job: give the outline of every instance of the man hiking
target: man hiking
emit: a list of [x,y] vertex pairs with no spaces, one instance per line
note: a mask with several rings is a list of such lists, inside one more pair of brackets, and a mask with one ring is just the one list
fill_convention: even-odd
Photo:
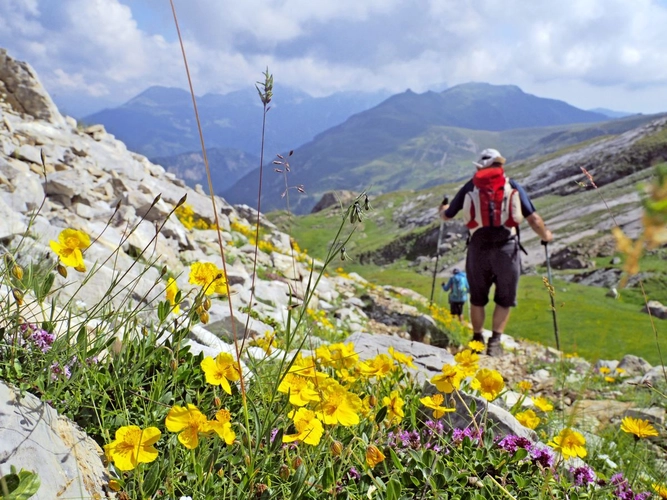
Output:
[[470,234],[466,262],[466,271],[470,286],[471,318],[473,329],[473,340],[484,342],[482,334],[485,318],[485,306],[488,302],[491,285],[495,284],[494,300],[495,304],[492,322],[492,334],[487,347],[487,356],[500,356],[503,351],[500,341],[510,315],[510,308],[515,306],[520,272],[520,259],[519,224],[524,218],[543,242],[550,242],[554,237],[542,220],[525,191],[519,184],[505,177],[504,168],[505,160],[496,149],[484,149],[477,162],[473,162],[477,169],[475,175],[458,192],[450,204],[440,205],[440,215],[443,220],[450,220],[461,210]]
[[453,274],[447,282],[442,284],[442,288],[445,292],[449,292],[450,314],[459,318],[459,322],[463,322],[463,308],[468,299],[469,285],[465,273],[456,268],[453,270]]

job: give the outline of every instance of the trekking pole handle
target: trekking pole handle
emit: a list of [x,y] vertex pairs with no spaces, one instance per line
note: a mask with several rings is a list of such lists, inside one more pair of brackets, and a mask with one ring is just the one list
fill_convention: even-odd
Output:
[[541,241],[541,245],[545,246],[546,247],[549,243],[548,241],[542,240]]
[[448,196],[445,196],[441,204],[442,205],[447,205],[449,204],[449,200]]

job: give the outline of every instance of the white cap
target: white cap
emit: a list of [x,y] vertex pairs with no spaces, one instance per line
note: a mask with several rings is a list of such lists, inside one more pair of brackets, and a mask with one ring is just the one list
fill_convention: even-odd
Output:
[[493,149],[484,149],[480,154],[478,161],[472,163],[479,168],[485,168],[490,166],[495,163],[499,163],[504,164],[506,160],[497,150]]

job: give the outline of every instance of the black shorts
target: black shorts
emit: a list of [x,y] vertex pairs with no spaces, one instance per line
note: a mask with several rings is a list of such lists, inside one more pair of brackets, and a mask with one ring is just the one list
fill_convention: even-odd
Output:
[[470,300],[472,305],[484,307],[488,302],[491,285],[495,284],[494,302],[502,307],[515,307],[520,273],[520,257],[518,243],[514,238],[499,242],[488,242],[480,238],[475,238],[476,234],[471,239],[467,253],[466,270],[470,291]]
[[463,313],[464,302],[450,302],[450,311],[451,315],[456,316],[462,315]]

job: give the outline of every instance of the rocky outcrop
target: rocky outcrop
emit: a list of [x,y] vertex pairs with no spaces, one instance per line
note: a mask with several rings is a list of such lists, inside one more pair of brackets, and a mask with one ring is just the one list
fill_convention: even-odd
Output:
[[580,169],[585,168],[594,178],[596,185],[603,186],[639,170],[648,168],[658,162],[667,160],[667,140],[650,141],[642,145],[641,140],[655,134],[664,134],[667,126],[667,117],[663,116],[647,124],[612,138],[599,141],[540,164],[522,181],[531,196],[536,197],[549,193],[563,195],[570,194],[582,189],[575,181],[586,181]]
[[325,193],[322,197],[316,204],[311,211],[311,213],[316,213],[333,206],[341,206],[346,207],[359,195],[351,191],[343,190],[341,191],[333,191]]
[[28,63],[15,60],[8,55],[6,49],[0,49],[0,99],[10,105],[16,112],[54,123],[62,123],[63,119],[51,98],[40,83],[35,71]]

